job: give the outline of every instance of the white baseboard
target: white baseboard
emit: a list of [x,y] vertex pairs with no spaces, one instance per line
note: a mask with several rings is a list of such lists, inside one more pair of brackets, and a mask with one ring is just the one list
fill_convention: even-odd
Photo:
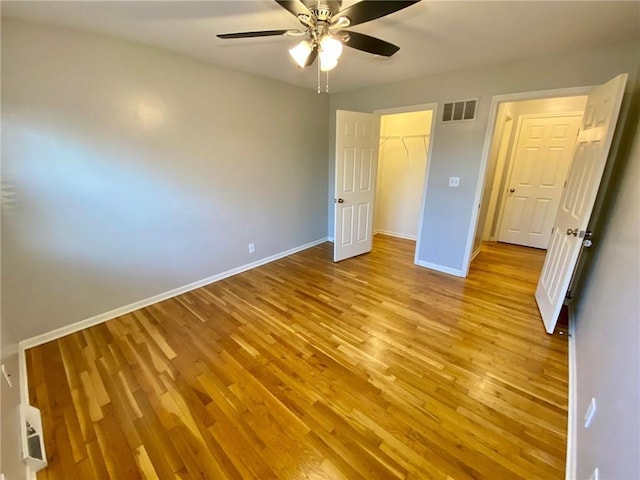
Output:
[[[24,340],[19,343],[19,348],[24,356],[24,350],[46,343],[112,319],[190,291],[277,260],[328,241],[325,237],[314,241],[232,269],[212,276],[133,303],[71,324]],[[26,366],[25,368],[25,383],[26,381]]]
[[416,236],[408,235],[400,233],[384,230],[379,229],[374,232],[374,235],[378,234],[382,234],[385,235],[399,238],[404,239],[416,241]]
[[452,275],[464,278],[465,276],[462,271],[463,270],[454,269],[440,265],[418,260],[416,263],[419,266],[434,270]]
[[334,243],[334,237],[327,237],[327,241],[330,241],[328,242]]
[[481,251],[481,249],[479,248],[473,252],[471,257],[470,262],[474,260]]
[[578,417],[577,412],[577,382],[575,336],[575,324],[571,308],[569,308],[569,316],[568,321],[569,327],[568,350],[568,371],[569,375],[568,392],[568,409],[567,432],[567,450],[565,476],[565,480],[574,480],[576,477],[576,457],[577,421]]

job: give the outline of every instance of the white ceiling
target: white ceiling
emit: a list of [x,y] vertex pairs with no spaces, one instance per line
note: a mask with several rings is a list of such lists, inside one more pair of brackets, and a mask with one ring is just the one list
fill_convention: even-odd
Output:
[[[613,2],[597,1],[560,2],[522,1],[424,1],[381,19],[353,27],[354,31],[376,36],[402,47],[394,57],[387,59],[346,48],[336,69],[331,72],[330,85],[333,92],[348,90],[472,66],[549,53],[640,40],[640,1]],[[133,2],[104,1],[1,1],[2,15],[20,18],[128,39],[178,52],[216,64],[310,88],[316,88],[317,68],[297,69],[286,50],[300,41],[294,37],[269,37],[220,41],[215,34],[244,31],[299,28],[298,20],[273,1],[222,0],[218,1],[140,1]],[[353,4],[355,0],[344,0],[343,7]]]

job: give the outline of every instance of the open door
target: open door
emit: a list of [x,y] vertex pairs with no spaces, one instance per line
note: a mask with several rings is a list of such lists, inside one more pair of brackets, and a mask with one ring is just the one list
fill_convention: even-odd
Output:
[[368,252],[372,250],[373,213],[379,143],[380,120],[379,115],[338,110],[336,122],[336,135],[335,176],[336,180],[335,191],[335,222],[334,261],[338,261]]
[[610,148],[627,79],[627,74],[621,74],[605,84],[594,89],[588,98],[574,155],[556,216],[548,251],[535,296],[547,333],[553,333],[579,254],[586,229],[593,207]]

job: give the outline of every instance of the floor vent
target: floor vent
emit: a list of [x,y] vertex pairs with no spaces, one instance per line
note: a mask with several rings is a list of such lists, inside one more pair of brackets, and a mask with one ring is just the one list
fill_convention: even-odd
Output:
[[476,116],[477,106],[478,99],[471,99],[469,100],[457,101],[444,104],[442,119],[443,122],[454,122],[475,120]]
[[22,454],[24,462],[35,472],[47,466],[40,410],[29,405],[22,404],[20,408],[20,413],[22,428]]

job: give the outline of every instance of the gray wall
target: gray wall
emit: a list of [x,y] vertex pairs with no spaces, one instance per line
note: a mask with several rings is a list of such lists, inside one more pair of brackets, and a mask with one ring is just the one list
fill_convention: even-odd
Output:
[[[328,98],[313,91],[203,63],[157,49],[118,40],[8,19],[2,25],[2,141],[3,173],[9,197],[2,220],[2,284],[3,320],[9,323],[20,340],[141,300],[286,250],[326,237]],[[255,241],[256,253],[248,254],[247,243]]]
[[[604,224],[596,230],[595,247],[584,286],[580,291],[575,313],[577,407],[577,479],[588,479],[595,467],[600,468],[600,478],[625,480],[640,478],[640,202],[640,126],[638,119],[640,112],[640,82],[636,82],[636,89],[623,138],[603,212]],[[585,429],[582,419],[592,397],[597,400],[597,412],[590,427]]]
[[[2,360],[14,375],[14,389],[2,388],[2,451],[0,469],[9,479],[22,478],[25,470],[19,457],[17,411],[19,400],[17,342],[260,259],[326,237],[328,98],[308,90],[202,63],[181,56],[127,42],[3,18],[2,25],[2,168],[3,184],[1,292],[2,302]],[[247,243],[255,241],[256,253],[248,254]]]
[[25,478],[25,466],[21,460],[19,426],[20,380],[18,372],[18,347],[17,342],[5,321],[0,326],[1,338],[0,345],[1,361],[7,371],[11,376],[13,388],[9,387],[4,380],[0,379],[0,471],[9,480]]
[[[462,270],[471,217],[477,206],[474,201],[490,107],[491,97],[495,95],[598,84],[606,81],[621,72],[635,73],[638,62],[638,43],[592,49],[528,59],[429,76],[366,89],[332,95],[330,101],[329,202],[329,235],[332,236],[334,219],[334,153],[335,111],[339,109],[372,112],[376,110],[438,101],[440,109],[445,101],[480,97],[477,121],[457,124],[442,124],[439,120],[441,113],[437,113],[424,216],[420,260],[455,270]],[[447,188],[448,176],[461,176],[460,188]]]

